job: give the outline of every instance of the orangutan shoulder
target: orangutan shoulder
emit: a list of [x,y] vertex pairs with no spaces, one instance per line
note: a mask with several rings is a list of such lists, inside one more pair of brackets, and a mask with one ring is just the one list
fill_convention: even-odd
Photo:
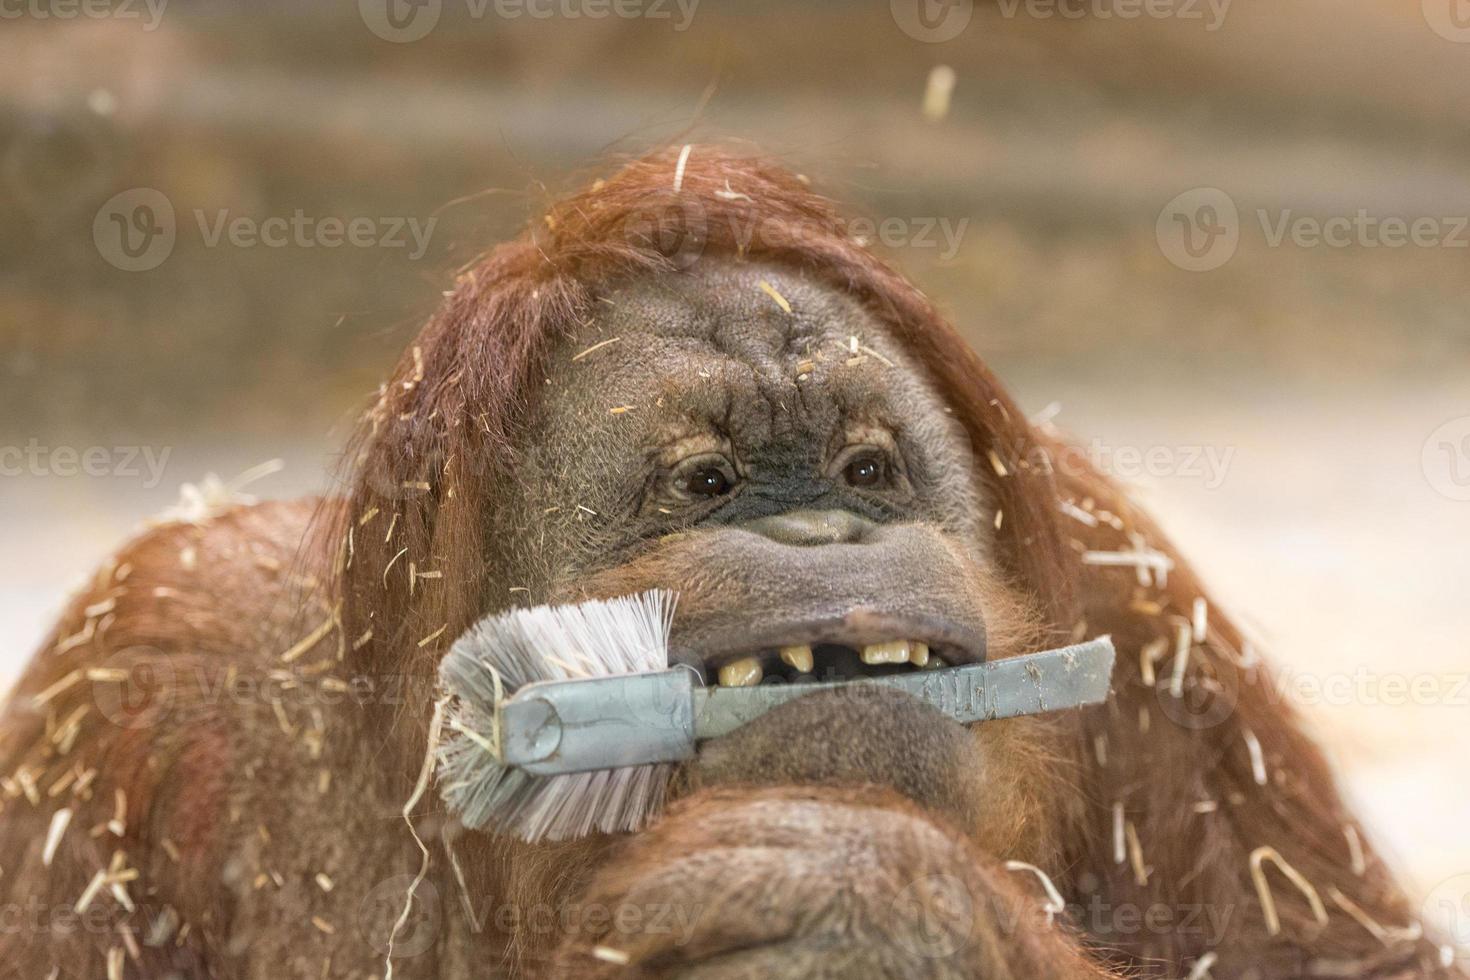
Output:
[[[126,613],[142,614],[151,608],[177,603],[176,611],[212,612],[216,621],[253,617],[257,623],[291,613],[279,600],[294,591],[303,597],[322,591],[323,564],[305,550],[308,527],[319,502],[314,499],[237,506],[199,521],[177,521],[154,526],[121,549],[110,564],[112,581],[101,598],[116,597],[120,621]],[[196,614],[190,621],[202,622]]]
[[114,552],[73,596],[39,648],[14,693],[40,694],[75,671],[94,668],[115,658],[120,651],[144,648],[158,652],[250,659],[259,650],[263,655],[284,641],[312,595],[321,593],[324,562],[315,559],[306,547],[310,523],[321,501],[308,499],[237,506],[190,521],[174,520],[153,524]]

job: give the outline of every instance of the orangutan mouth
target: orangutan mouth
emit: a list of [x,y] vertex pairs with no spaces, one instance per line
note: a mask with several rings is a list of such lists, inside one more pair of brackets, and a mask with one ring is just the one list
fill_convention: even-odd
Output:
[[969,625],[945,618],[902,615],[859,608],[835,617],[700,633],[699,637],[675,634],[671,660],[693,665],[708,682],[730,687],[755,685],[767,681],[830,681],[879,676],[981,662],[987,658],[983,624]]

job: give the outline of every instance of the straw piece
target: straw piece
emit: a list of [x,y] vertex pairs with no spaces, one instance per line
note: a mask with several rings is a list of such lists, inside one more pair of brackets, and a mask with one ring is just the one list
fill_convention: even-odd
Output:
[[1212,951],[1204,954],[1195,962],[1186,980],[1207,980],[1211,977],[1210,970],[1218,960],[1218,955]]
[[401,815],[421,853],[421,864],[407,891],[403,908],[391,929],[385,958],[385,980],[392,980],[394,965],[393,961],[396,938],[411,915],[415,892],[426,877],[429,869],[430,853],[413,823],[411,814],[422,798],[432,777],[442,729],[447,699],[436,701],[431,718],[425,755],[418,778],[410,796],[402,807]]
[[1329,886],[1328,891],[1329,897],[1352,918],[1385,946],[1391,946],[1397,942],[1416,941],[1422,937],[1422,926],[1416,922],[1406,927],[1384,927],[1375,920],[1370,915],[1335,886]]
[[1208,603],[1204,597],[1196,597],[1193,602],[1191,624],[1194,643],[1204,643],[1208,634]]
[[675,193],[679,193],[682,189],[682,185],[686,166],[692,150],[692,145],[686,143],[682,148],[676,163],[676,167],[673,182],[673,189]]
[[1143,683],[1151,687],[1155,686],[1157,680],[1154,665],[1163,655],[1168,646],[1168,640],[1164,637],[1159,637],[1141,647],[1139,656],[1140,660],[1140,669]]
[[780,293],[767,281],[761,280],[758,287],[765,293],[772,298],[783,311],[788,314],[792,313],[792,308],[788,300]]
[[579,361],[599,350],[618,342],[622,337],[616,336],[596,343],[576,354],[570,359],[574,362]]
[[1250,856],[1250,871],[1262,908],[1268,932],[1273,937],[1280,934],[1281,926],[1275,901],[1265,874],[1263,865],[1265,861],[1271,861],[1307,899],[1314,918],[1322,927],[1328,924],[1328,915],[1319,895],[1314,887],[1272,847],[1263,846],[1256,849]]
[[1267,785],[1268,777],[1262,746],[1257,736],[1250,729],[1243,729],[1242,737],[1246,744],[1249,752],[1251,762],[1253,778],[1258,787]]
[[50,867],[64,835],[72,819],[72,811],[68,808],[63,808],[55,812],[50,823],[42,855],[44,867]]
[[1353,874],[1361,878],[1366,873],[1366,862],[1361,839],[1356,828],[1351,823],[1343,826],[1343,831],[1348,843]]
[[1020,861],[1010,860],[1005,863],[1005,869],[1014,872],[1018,871],[1029,872],[1039,879],[1048,897],[1048,903],[1042,907],[1047,915],[1047,925],[1051,924],[1055,915],[1065,912],[1066,904],[1050,877],[1036,866]]
[[1140,841],[1134,824],[1130,820],[1126,826],[1126,834],[1130,861],[1132,868],[1135,882],[1139,887],[1147,886],[1150,870],[1144,864]]
[[1171,695],[1176,698],[1181,698],[1183,694],[1183,683],[1192,647],[1192,633],[1190,624],[1181,620],[1177,625],[1175,652],[1170,688]]

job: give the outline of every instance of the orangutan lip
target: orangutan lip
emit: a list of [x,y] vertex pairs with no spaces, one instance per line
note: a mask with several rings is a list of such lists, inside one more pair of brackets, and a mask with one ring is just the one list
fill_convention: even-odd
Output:
[[832,680],[983,662],[986,658],[986,642],[983,626],[976,628],[946,618],[897,614],[862,608],[841,615],[713,630],[676,630],[672,640],[670,661],[695,667],[707,683],[742,686],[778,677],[788,680]]

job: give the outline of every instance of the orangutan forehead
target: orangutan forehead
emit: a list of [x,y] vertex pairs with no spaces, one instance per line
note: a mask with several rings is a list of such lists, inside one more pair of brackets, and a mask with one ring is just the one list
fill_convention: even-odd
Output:
[[597,339],[615,336],[651,345],[655,349],[678,349],[736,361],[787,380],[804,364],[863,363],[864,358],[878,352],[891,361],[891,343],[883,326],[852,298],[785,268],[770,265],[714,261],[699,264],[694,270],[636,281],[602,298],[591,329],[579,338],[595,343]]
[[547,372],[548,409],[566,423],[598,425],[617,415],[620,430],[640,429],[655,441],[712,428],[763,440],[794,424],[803,440],[838,438],[837,428],[845,423],[894,428],[898,418],[913,418],[924,401],[932,413],[940,405],[881,323],[849,296],[778,266],[711,260],[688,271],[643,279],[614,290],[598,301],[592,317],[552,352]]

